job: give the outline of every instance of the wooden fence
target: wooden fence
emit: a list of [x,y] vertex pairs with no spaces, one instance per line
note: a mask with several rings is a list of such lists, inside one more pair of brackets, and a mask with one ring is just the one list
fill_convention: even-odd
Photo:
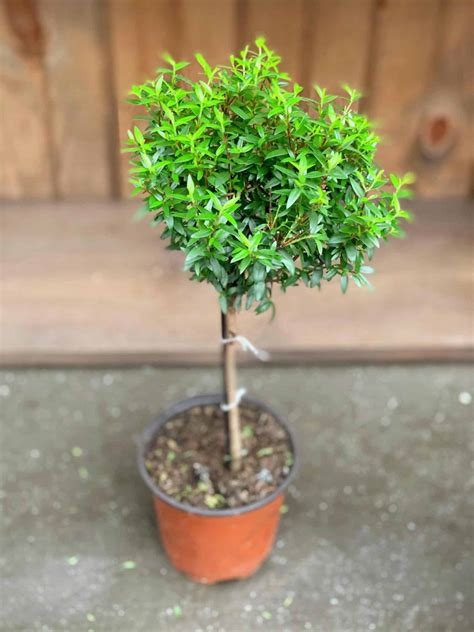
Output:
[[0,178],[0,196],[7,199],[106,199],[128,195],[126,160],[118,152],[132,118],[130,110],[124,102],[129,87],[151,75],[165,49],[177,58],[188,58],[198,49],[213,63],[223,62],[229,54],[261,33],[283,55],[285,69],[307,88],[315,81],[334,91],[344,81],[366,93],[361,107],[379,122],[382,134],[389,142],[379,153],[380,164],[391,170],[415,170],[419,194],[430,196],[468,195],[471,191],[469,119],[473,85],[471,44],[472,4],[470,0],[0,0]]

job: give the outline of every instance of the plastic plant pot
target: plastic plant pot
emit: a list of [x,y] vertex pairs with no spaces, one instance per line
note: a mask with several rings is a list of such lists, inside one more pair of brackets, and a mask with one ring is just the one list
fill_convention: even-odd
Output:
[[271,552],[280,519],[280,509],[283,503],[285,489],[293,477],[296,469],[296,454],[293,436],[285,421],[267,405],[251,397],[245,397],[243,401],[271,414],[288,434],[294,458],[294,463],[287,477],[274,492],[263,499],[241,507],[226,509],[210,509],[195,507],[178,501],[165,494],[153,481],[145,468],[145,457],[160,429],[168,420],[185,411],[196,406],[217,405],[222,401],[221,395],[203,395],[187,399],[167,409],[144,431],[139,446],[138,464],[142,478],[153,494],[156,516],[164,549],[175,568],[197,582],[209,584],[221,581],[246,578],[254,574]]

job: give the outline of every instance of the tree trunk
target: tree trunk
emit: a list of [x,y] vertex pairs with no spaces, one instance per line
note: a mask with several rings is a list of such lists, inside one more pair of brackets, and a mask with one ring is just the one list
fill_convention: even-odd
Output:
[[[230,343],[222,344],[222,363],[223,369],[224,401],[226,405],[231,404],[236,401],[237,386],[236,361],[236,342]],[[230,465],[232,470],[236,471],[240,468],[241,456],[241,438],[239,412],[238,405],[225,412],[226,420],[228,451],[230,455]],[[236,312],[233,308],[229,308],[226,314],[222,313],[221,318],[222,338],[227,339],[236,336],[235,326]]]

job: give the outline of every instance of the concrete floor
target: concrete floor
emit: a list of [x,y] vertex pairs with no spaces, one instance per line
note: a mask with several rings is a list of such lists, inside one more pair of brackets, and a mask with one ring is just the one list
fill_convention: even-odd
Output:
[[0,376],[0,398],[2,405],[2,570],[2,631],[137,631],[242,632],[247,630],[340,632],[469,631],[474,628],[472,597],[472,515],[469,501],[472,488],[473,444],[471,395],[474,391],[470,366],[430,366],[264,369],[243,369],[240,381],[289,416],[296,430],[302,458],[300,472],[288,495],[289,512],[284,515],[274,552],[263,568],[250,580],[208,587],[194,584],[169,567],[157,537],[149,495],[136,472],[134,438],[159,410],[185,396],[218,389],[218,373],[210,369],[38,370],[3,372]]

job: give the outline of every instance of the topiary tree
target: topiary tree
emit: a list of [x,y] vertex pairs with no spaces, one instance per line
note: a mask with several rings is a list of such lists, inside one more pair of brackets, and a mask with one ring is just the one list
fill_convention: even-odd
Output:
[[[189,64],[164,56],[169,67],[157,69],[157,78],[133,87],[130,102],[145,108],[143,133],[137,126],[130,132],[127,151],[132,152],[132,180],[136,193],[144,194],[144,212],[154,214],[153,224],[163,224],[162,238],[169,240],[169,247],[186,253],[184,266],[194,280],[210,282],[218,293],[222,315],[222,337],[225,341],[236,335],[235,314],[243,307],[262,313],[273,309],[272,292],[276,284],[284,290],[299,283],[319,288],[322,282],[338,277],[344,293],[351,279],[357,286],[370,285],[365,275],[373,271],[367,264],[381,240],[400,233],[399,220],[409,216],[400,206],[400,199],[409,196],[405,186],[411,182],[411,176],[387,178],[373,160],[378,142],[369,120],[352,107],[361,94],[345,86],[346,97],[331,96],[316,85],[316,98],[304,98],[301,87],[279,70],[280,58],[258,38],[255,53],[247,47],[237,56],[231,56],[229,66],[211,67],[199,53],[195,56],[203,71],[203,80],[192,81],[180,73]],[[233,468],[238,469],[242,453],[236,392],[235,345],[223,343],[225,399],[227,405],[229,448]]]

